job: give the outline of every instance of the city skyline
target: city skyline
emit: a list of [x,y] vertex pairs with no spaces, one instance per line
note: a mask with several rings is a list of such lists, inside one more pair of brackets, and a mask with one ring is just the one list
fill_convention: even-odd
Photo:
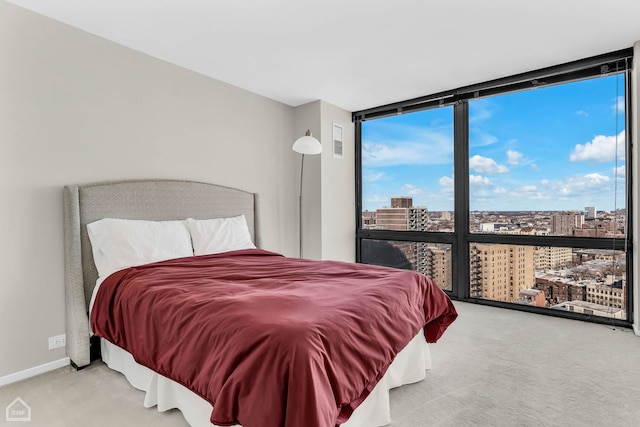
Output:
[[[469,232],[477,233],[517,234],[612,238],[623,238],[627,230],[626,213],[619,210],[614,212],[599,211],[590,205],[581,210],[553,211],[469,211]],[[456,228],[453,211],[432,211],[427,208],[413,205],[413,197],[401,196],[391,198],[389,205],[370,211],[362,211],[362,227],[366,229],[384,229],[395,230],[418,229],[422,231],[454,232]]]
[[[470,209],[474,211],[550,211],[583,210],[585,206],[594,206],[602,212],[625,208],[625,118],[623,90],[625,78],[619,74],[605,77],[469,101],[469,163]],[[413,197],[415,206],[424,206],[434,211],[453,211],[453,107],[450,106],[363,122],[362,147],[363,210],[374,210],[385,205],[391,197],[405,195]]]
[[[562,310],[607,317],[626,318],[626,252],[621,250],[577,248],[571,246],[547,246],[539,244],[522,244],[469,242],[469,284],[471,297]],[[507,216],[502,212],[476,215],[470,218],[470,233],[504,234],[616,238],[624,238],[625,223],[619,223],[610,215],[588,215],[592,210],[582,213],[556,212],[552,214],[532,215],[529,211]],[[452,291],[454,260],[451,244],[419,241],[364,239],[361,244],[362,262],[413,270],[428,276],[442,289]],[[446,211],[433,214],[424,208],[413,206],[411,197],[396,197],[391,200],[391,206],[367,212],[362,219],[364,228],[399,231],[453,231],[452,213]]]

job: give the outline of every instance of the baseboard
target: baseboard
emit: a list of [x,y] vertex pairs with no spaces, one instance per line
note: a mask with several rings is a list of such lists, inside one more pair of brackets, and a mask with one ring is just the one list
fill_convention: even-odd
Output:
[[65,358],[54,361],[11,374],[1,377],[0,378],[0,387],[9,384],[13,383],[29,378],[66,366],[70,364],[70,357],[65,357]]

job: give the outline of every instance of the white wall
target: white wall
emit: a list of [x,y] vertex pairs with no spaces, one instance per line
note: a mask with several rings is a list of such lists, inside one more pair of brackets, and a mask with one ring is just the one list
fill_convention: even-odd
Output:
[[[130,178],[171,178],[197,180],[237,187],[260,194],[262,247],[291,256],[298,255],[297,220],[299,157],[291,149],[292,141],[309,127],[321,127],[320,108],[291,107],[166,63],[6,3],[0,0],[0,218],[0,263],[0,377],[65,358],[64,349],[47,350],[47,337],[64,333],[64,293],[62,187],[66,184]],[[340,238],[351,246],[334,256],[323,250],[320,255],[339,259],[343,252],[353,252],[353,239]],[[353,207],[344,206],[344,218],[353,218]],[[320,211],[320,200],[315,200],[312,211]],[[336,230],[349,228],[338,223]]]
[[[308,129],[312,131],[313,136],[317,138],[323,147],[321,155],[305,155],[304,164],[302,217],[303,231],[303,257],[311,259],[330,259],[355,262],[355,170],[354,127],[351,117],[351,113],[324,101],[315,101],[295,108],[296,133],[300,136]],[[344,129],[343,151],[344,155],[342,159],[333,157],[333,123],[341,124]],[[301,158],[300,154],[297,167],[299,174]],[[298,189],[300,185],[299,176],[296,183]]]
[[[321,112],[321,139],[324,149],[322,154],[321,175],[321,239],[322,245],[321,258],[355,262],[355,140],[354,126],[350,113],[326,102],[320,100]],[[333,123],[343,125],[343,159],[337,158],[333,156]]]
[[[295,185],[299,195],[300,184],[302,187],[302,204],[298,209],[302,211],[300,220],[296,219],[296,226],[302,221],[302,233],[303,237],[299,244],[302,248],[301,252],[303,258],[312,259],[322,259],[322,247],[321,198],[321,171],[322,155],[305,155],[302,183],[300,181],[300,171],[302,160],[302,155],[296,153],[296,174]],[[326,144],[323,144],[321,134],[321,112],[319,100],[295,107],[296,138],[304,135],[306,130],[310,130],[313,136],[320,141],[323,146],[323,151],[326,151]],[[296,237],[300,234],[296,229]]]

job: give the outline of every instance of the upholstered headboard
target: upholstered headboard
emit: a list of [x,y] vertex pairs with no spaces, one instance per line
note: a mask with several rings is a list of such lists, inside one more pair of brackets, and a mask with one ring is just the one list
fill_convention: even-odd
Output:
[[244,214],[255,245],[260,247],[258,228],[257,195],[241,190],[201,182],[170,180],[130,180],[104,182],[64,186],[65,299],[66,307],[66,353],[77,368],[90,364],[90,341],[88,311],[89,301],[98,276],[86,227],[88,223],[104,218],[160,220],[178,220],[187,218],[202,219],[229,217]]

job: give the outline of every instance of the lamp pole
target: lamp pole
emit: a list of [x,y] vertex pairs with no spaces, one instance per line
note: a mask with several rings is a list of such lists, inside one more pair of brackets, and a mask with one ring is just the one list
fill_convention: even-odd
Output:
[[313,137],[310,130],[307,130],[304,136],[297,139],[292,146],[293,151],[301,154],[302,156],[300,172],[299,203],[299,257],[303,258],[303,206],[302,201],[304,162],[305,154],[313,155],[322,153],[322,145],[317,139]]
[[306,155],[302,154],[301,167],[300,179],[299,198],[299,257],[303,259],[303,215],[302,206],[303,208],[302,199],[303,174],[304,166],[304,159]]

